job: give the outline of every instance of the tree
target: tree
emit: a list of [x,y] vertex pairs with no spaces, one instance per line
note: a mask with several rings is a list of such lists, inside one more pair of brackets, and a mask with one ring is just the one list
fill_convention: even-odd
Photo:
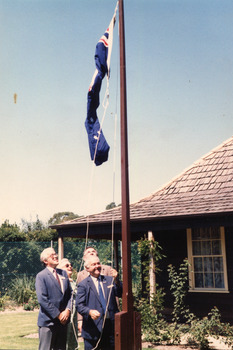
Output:
[[111,202],[111,203],[107,205],[105,209],[107,210],[115,208],[116,206],[115,202]]
[[37,220],[33,222],[28,222],[24,220],[22,220],[22,229],[26,238],[27,241],[31,241],[31,240],[43,242],[48,242],[57,238],[57,234],[56,230],[49,228],[47,224],[44,224],[37,216]]
[[73,213],[73,212],[66,211],[64,212],[60,212],[56,213],[49,219],[48,224],[51,225],[59,224],[64,221],[72,220],[81,216],[78,215]]
[[0,241],[5,242],[3,241],[8,242],[25,241],[26,239],[26,238],[23,232],[21,231],[19,226],[16,225],[18,224],[10,224],[8,220],[5,220],[3,224],[1,225],[0,230]]

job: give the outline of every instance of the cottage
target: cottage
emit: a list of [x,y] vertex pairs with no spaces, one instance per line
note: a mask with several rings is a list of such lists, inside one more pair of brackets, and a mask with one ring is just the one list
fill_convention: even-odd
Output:
[[[134,241],[139,239],[149,232],[160,244],[166,257],[162,264],[162,273],[158,276],[157,280],[168,292],[167,265],[171,264],[178,266],[187,257],[191,265],[190,274],[190,287],[188,295],[188,302],[191,310],[200,315],[206,315],[214,305],[218,307],[224,319],[233,322],[233,255],[231,250],[233,246],[233,137],[232,137],[197,161],[162,188],[150,196],[130,205],[130,218],[131,240]],[[114,239],[116,243],[121,237],[121,208],[115,208],[105,212],[80,218],[54,226],[57,230],[61,241],[63,237],[85,237],[88,223],[89,231],[89,237],[111,239],[112,223],[114,221]],[[168,307],[170,302],[169,297],[166,301]]]

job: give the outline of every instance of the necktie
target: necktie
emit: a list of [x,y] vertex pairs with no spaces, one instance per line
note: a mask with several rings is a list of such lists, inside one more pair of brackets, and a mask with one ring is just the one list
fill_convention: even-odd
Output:
[[101,304],[103,308],[105,314],[106,308],[106,302],[105,298],[103,294],[102,288],[100,284],[100,279],[98,279],[98,288],[100,300]]
[[61,283],[57,273],[55,269],[53,271],[58,282],[61,289]]

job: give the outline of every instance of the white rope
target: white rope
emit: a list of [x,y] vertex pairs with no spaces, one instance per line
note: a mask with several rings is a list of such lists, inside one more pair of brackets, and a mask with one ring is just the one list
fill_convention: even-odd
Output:
[[[114,143],[113,162],[113,201],[115,204],[115,193],[116,187],[115,188],[116,169],[116,163],[117,143],[117,120],[118,122],[117,106],[118,94],[116,93],[115,109],[114,126]],[[114,226],[115,218],[113,213],[112,218],[112,238],[111,259],[112,265],[113,267],[114,253]],[[118,89],[119,81],[118,83],[119,69],[119,56],[118,54],[117,71],[117,79],[116,90],[118,93]]]
[[107,301],[106,308],[106,310],[104,316],[101,332],[100,336],[94,348],[92,348],[92,350],[96,350],[97,349],[102,337],[105,323],[107,315],[108,309],[109,304],[112,291],[113,286],[114,278],[112,278],[111,286]]
[[[113,163],[113,201],[115,204],[115,184],[116,164],[116,158],[117,146],[116,148],[117,142],[117,123],[118,119],[117,112],[117,102],[118,96],[116,93],[116,101],[115,108],[116,108],[114,120],[114,142]],[[113,286],[114,278],[112,278],[112,281],[110,291],[108,297],[105,314],[104,317],[100,336],[95,347],[91,350],[95,350],[97,349],[102,337],[105,323],[107,315],[108,309],[109,304],[111,296]],[[112,218],[112,238],[111,243],[112,241],[111,254],[111,267],[113,267],[114,245],[113,247],[114,239],[114,226],[115,218],[113,213]],[[118,69],[119,65],[117,63],[117,87],[116,91],[118,91],[118,77],[119,73]]]
[[74,318],[75,312],[73,311],[75,307],[74,293],[76,296],[77,290],[77,283],[76,286],[74,290],[72,291],[71,304],[71,322],[73,330],[73,331],[77,345],[74,350],[78,350],[79,349],[78,336],[75,323],[74,322]]
[[[115,113],[114,124],[114,149],[113,171],[113,203],[115,203],[115,184],[116,166],[116,152],[117,128],[117,112]],[[112,215],[112,235],[111,240],[112,244],[111,251],[111,265],[113,268],[114,252],[114,229],[115,217],[113,212]]]

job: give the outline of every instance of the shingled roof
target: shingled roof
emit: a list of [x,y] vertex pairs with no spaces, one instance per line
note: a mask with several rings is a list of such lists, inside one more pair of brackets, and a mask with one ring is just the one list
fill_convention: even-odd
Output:
[[[144,198],[137,202],[130,205],[130,217],[131,221],[137,220],[150,219],[196,215],[201,215],[233,212],[233,137],[232,137],[194,163],[166,185],[156,192],[148,197]],[[112,220],[121,221],[121,208],[118,207],[111,210],[88,216],[88,223],[108,222]],[[82,217],[66,222],[56,226],[76,225],[87,222],[87,217]]]

